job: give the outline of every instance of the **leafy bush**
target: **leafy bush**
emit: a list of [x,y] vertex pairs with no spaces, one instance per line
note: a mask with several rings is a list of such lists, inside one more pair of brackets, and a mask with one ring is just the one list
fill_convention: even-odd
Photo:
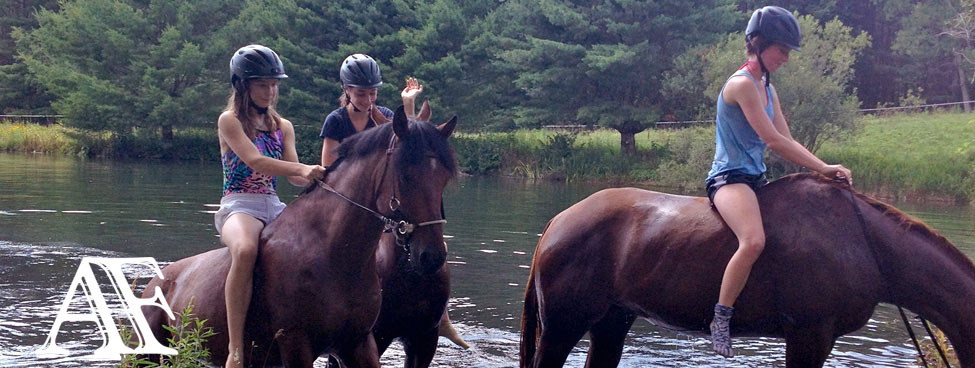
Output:
[[[217,334],[211,328],[205,326],[207,320],[200,320],[193,315],[193,303],[192,300],[184,311],[175,313],[179,322],[177,327],[165,325],[162,327],[170,333],[171,337],[167,339],[168,346],[176,350],[179,354],[172,356],[161,355],[159,364],[137,356],[123,356],[123,360],[117,368],[135,368],[139,367],[156,368],[192,368],[209,366],[210,360],[210,353],[205,347],[207,339]],[[122,339],[133,344],[131,332],[124,324],[121,331]]]

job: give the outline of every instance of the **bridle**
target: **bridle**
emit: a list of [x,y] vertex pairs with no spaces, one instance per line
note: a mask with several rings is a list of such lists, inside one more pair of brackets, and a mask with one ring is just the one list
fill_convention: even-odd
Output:
[[[400,181],[396,178],[388,205],[392,214],[388,216],[361,204],[340,193],[322,180],[318,180],[318,185],[325,190],[334,194],[345,201],[368,212],[382,221],[384,225],[383,232],[393,234],[397,245],[407,253],[408,259],[412,260],[410,243],[414,231],[421,227],[447,223],[444,218],[416,223],[412,222],[400,210],[400,202],[397,196]],[[376,198],[373,202],[378,200],[380,190],[386,178],[394,150],[397,136],[393,134],[387,149],[382,171],[382,175],[374,192]],[[330,166],[336,167],[338,162]]]

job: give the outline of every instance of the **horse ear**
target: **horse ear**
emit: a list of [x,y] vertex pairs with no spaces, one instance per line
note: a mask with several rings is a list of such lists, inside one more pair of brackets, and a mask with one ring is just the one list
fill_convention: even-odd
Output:
[[420,111],[417,116],[417,120],[425,121],[429,121],[430,118],[432,113],[431,109],[428,102],[428,99],[425,99],[420,110]]
[[456,126],[457,120],[457,116],[453,116],[449,121],[438,126],[438,129],[443,137],[447,138],[451,136]]
[[404,110],[404,106],[399,106],[394,115],[393,122],[393,129],[395,134],[402,139],[406,138],[409,134],[408,126],[409,122]]

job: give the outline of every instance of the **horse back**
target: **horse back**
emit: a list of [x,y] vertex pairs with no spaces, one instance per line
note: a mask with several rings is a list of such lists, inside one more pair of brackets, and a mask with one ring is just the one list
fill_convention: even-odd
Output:
[[[611,305],[620,305],[668,325],[686,325],[709,316],[687,315],[690,305],[702,291],[713,292],[715,300],[722,272],[715,272],[708,264],[729,259],[731,253],[714,251],[734,238],[725,230],[722,220],[710,208],[706,198],[671,195],[633,188],[613,188],[598,192],[570,207],[551,220],[536,249],[534,271],[539,294],[572,295],[579,300],[593,299],[595,308]],[[688,274],[700,275],[700,278],[687,278]],[[581,316],[593,311],[581,311]]]

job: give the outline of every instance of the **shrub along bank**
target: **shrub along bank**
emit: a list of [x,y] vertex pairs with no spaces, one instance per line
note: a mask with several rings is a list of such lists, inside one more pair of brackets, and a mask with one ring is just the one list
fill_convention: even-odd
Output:
[[[636,135],[637,153],[632,156],[621,156],[618,133],[614,129],[577,132],[526,130],[503,133],[455,134],[452,140],[463,171],[472,175],[505,175],[539,179],[572,180],[602,180],[624,184],[641,183],[699,194],[713,155],[714,127],[705,125],[682,129],[649,130]],[[872,116],[861,117],[855,130],[823,144],[817,154],[826,161],[842,163],[853,170],[857,188],[871,193],[908,199],[936,199],[972,203],[975,199],[975,115],[960,113],[920,113],[880,117]],[[215,129],[191,128],[177,130],[172,142],[163,142],[155,132],[137,129],[129,136],[83,131],[58,125],[42,126],[19,124],[0,124],[0,151],[37,152],[84,156],[203,160],[217,160],[219,155]],[[310,163],[319,161],[321,145],[317,129],[296,127],[298,152],[302,162]],[[794,170],[772,158],[769,174],[774,178]]]

